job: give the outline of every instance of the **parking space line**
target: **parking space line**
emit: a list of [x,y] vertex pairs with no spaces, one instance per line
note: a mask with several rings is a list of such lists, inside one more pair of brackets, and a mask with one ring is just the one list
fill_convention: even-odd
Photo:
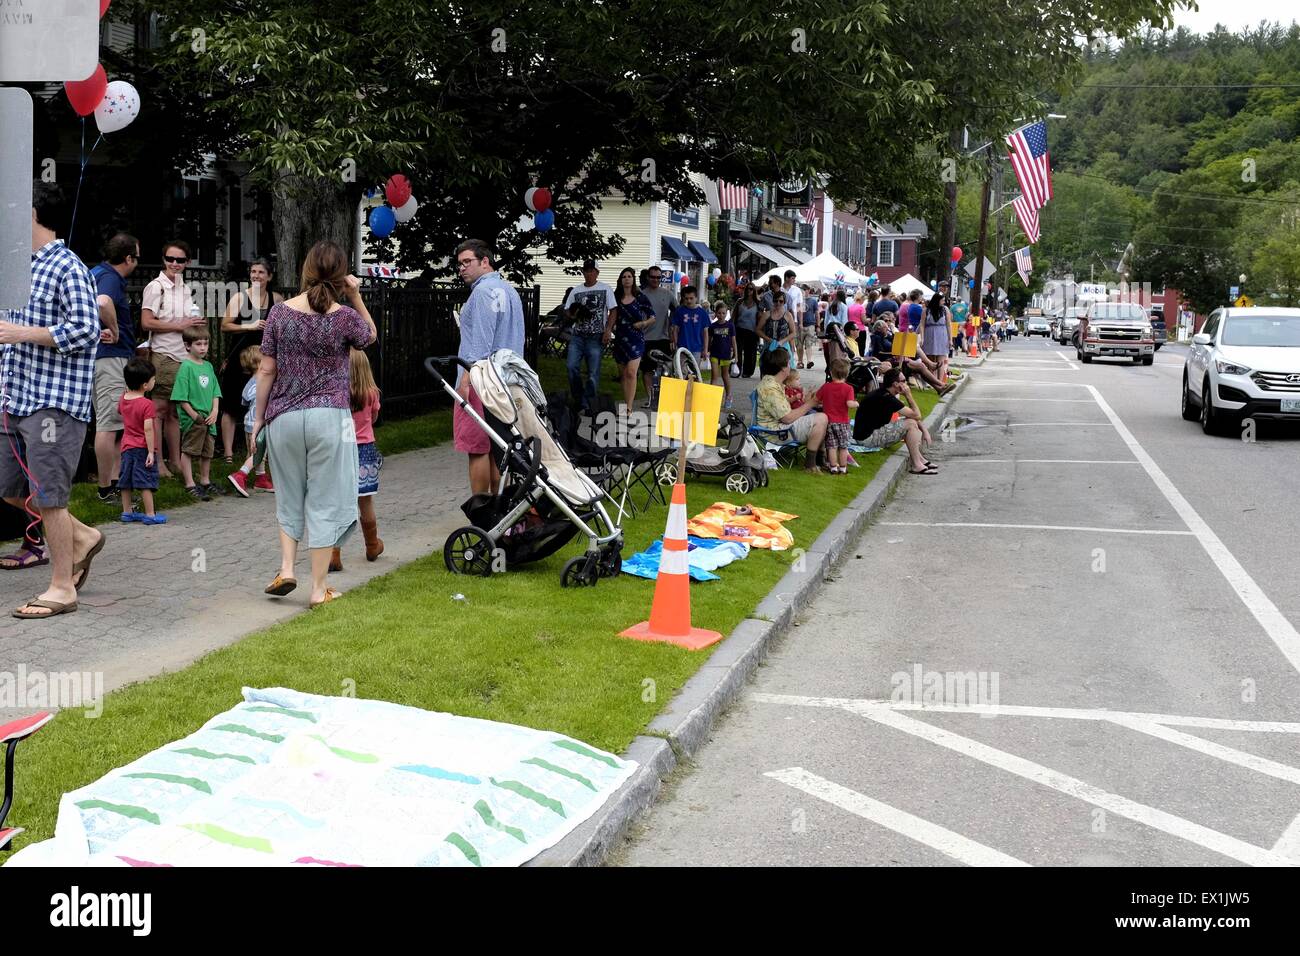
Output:
[[1029,760],[898,712],[886,705],[856,704],[845,708],[859,716],[942,747],[1009,773],[1214,852],[1253,866],[1295,866],[1298,862],[1179,816],[1137,802]]
[[970,462],[1006,463],[1084,464],[1108,464],[1135,465],[1140,464],[1135,459],[1121,460],[1076,460],[1054,459],[1006,459],[963,457],[943,459],[944,464]]
[[1008,427],[1026,427],[1049,426],[1108,426],[1109,422],[1024,422],[1022,423],[1008,423]]
[[1109,528],[1085,526],[1068,526],[1004,523],[945,522],[893,521],[883,521],[878,524],[885,526],[907,526],[953,528],[986,528],[1067,531],[1077,531],[1082,532],[1151,535],[1182,536],[1193,536],[1193,532],[1185,530],[1139,529]]
[[1149,721],[1125,717],[1111,716],[1108,721],[1232,764],[1269,776],[1295,784],[1300,785],[1300,769],[1230,747]]
[[1029,402],[1077,403],[1096,404],[1090,399],[1063,399],[1041,398],[995,397],[980,397],[970,396],[967,400],[978,401],[1014,401],[1018,403]]
[[862,699],[785,695],[757,692],[752,696],[756,702],[787,705],[845,709],[856,712],[856,707],[872,705],[885,706],[898,711],[927,711],[995,717],[1026,717],[1113,722],[1118,719],[1128,719],[1155,724],[1217,730],[1259,733],[1281,733],[1300,734],[1300,722],[1243,720],[1239,719],[1117,711],[1102,709],[1047,707],[1030,705],[925,703],[917,701],[892,701],[881,699]]
[[1298,814],[1273,847],[1274,852],[1290,859],[1300,860],[1300,814]]
[[1173,484],[1094,386],[1086,385],[1096,402],[1154,483],[1194,535],[1246,607],[1259,623],[1293,668],[1300,672],[1300,634],[1269,598],[1216,534]]
[[797,767],[768,772],[764,775],[886,828],[933,849],[959,862],[973,866],[1029,866],[1029,864],[919,817],[878,801]]

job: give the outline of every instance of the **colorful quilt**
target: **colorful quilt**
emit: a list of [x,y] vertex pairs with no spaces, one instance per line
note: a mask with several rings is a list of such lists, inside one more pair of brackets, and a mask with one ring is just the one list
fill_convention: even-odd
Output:
[[244,702],[210,720],[191,736],[159,749],[62,798],[54,840],[24,848],[10,864],[125,866],[506,866],[522,864],[556,842],[595,812],[637,766],[560,734],[370,700],[318,696],[282,689],[243,689]]
[[793,535],[782,523],[797,519],[797,515],[758,507],[737,506],[723,502],[717,502],[687,522],[688,534],[704,538],[717,538],[729,541],[739,541],[753,548],[765,548],[775,551],[785,550],[793,546]]

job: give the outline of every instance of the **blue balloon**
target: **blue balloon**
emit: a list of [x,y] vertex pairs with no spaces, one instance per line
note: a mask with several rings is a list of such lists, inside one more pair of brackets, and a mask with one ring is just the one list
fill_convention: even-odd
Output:
[[968,287],[969,289],[973,289],[975,285],[975,283],[973,279],[969,279],[971,280],[968,280]]
[[711,288],[715,285],[717,281],[715,277],[710,273],[706,278],[706,282],[707,286]]
[[534,217],[534,224],[537,231],[542,232],[548,231],[553,227],[555,218],[553,210],[549,209],[536,213]]
[[370,216],[369,223],[372,234],[378,238],[384,238],[392,233],[396,225],[396,218],[393,209],[385,204],[374,208]]

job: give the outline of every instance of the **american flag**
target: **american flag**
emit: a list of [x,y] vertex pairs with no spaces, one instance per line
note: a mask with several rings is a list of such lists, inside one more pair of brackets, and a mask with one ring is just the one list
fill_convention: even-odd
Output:
[[1016,250],[1014,255],[1017,270],[1023,283],[1028,287],[1032,266],[1031,250],[1029,246]]
[[1035,209],[1041,208],[1053,195],[1045,122],[1039,121],[1016,130],[1005,139],[1012,150],[1009,157],[1022,192]]
[[816,223],[820,217],[821,205],[819,197],[814,197],[809,206],[805,208],[801,211],[801,216],[805,224],[811,225]]
[[721,210],[734,209],[744,209],[748,207],[749,187],[730,184],[719,179],[717,183],[719,198],[719,206]]
[[1040,229],[1037,208],[1022,195],[1013,200],[1013,208],[1018,221],[1029,242],[1036,243],[1040,236]]

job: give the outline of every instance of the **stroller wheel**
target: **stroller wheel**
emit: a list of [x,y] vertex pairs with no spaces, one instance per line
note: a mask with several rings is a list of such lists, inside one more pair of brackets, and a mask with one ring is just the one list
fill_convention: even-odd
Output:
[[747,494],[753,489],[754,483],[749,474],[743,471],[732,471],[727,474],[725,479],[724,486],[728,491],[742,495]]
[[456,530],[448,538],[444,546],[444,559],[446,566],[451,573],[485,576],[490,576],[492,572],[494,546],[488,533],[477,527],[467,526]]
[[561,576],[562,587],[584,587],[596,585],[598,571],[596,563],[589,555],[581,555],[571,559],[565,564]]
[[598,563],[598,572],[601,577],[611,578],[616,577],[621,573],[621,549],[612,546],[602,551]]
[[677,466],[675,462],[670,460],[665,460],[656,465],[654,471],[656,481],[662,485],[672,485],[676,483],[677,479]]

